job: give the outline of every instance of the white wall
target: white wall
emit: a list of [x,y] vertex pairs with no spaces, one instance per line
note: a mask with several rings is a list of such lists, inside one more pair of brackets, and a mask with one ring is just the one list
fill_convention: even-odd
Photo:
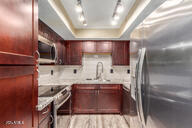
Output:
[[[102,62],[104,66],[104,75],[103,73],[104,79],[106,79],[116,81],[130,81],[130,74],[126,73],[129,68],[129,66],[112,66],[112,58],[110,54],[104,55],[89,55],[85,54],[87,55],[83,55],[82,64],[82,66],[40,66],[39,68],[40,72],[39,85],[61,84],[70,84],[74,83],[78,81],[82,81],[87,79],[88,78],[92,78],[92,79],[96,77],[96,66],[98,62]],[[110,69],[114,69],[114,73],[112,74],[110,73]],[[75,75],[73,72],[74,69],[77,69],[77,73]],[[53,75],[51,75],[51,70],[55,71]]]

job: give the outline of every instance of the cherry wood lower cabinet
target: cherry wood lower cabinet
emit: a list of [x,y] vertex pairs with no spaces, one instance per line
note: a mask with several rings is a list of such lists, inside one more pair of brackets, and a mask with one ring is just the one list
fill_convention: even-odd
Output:
[[0,66],[0,86],[1,90],[0,97],[0,115],[1,113],[0,122],[0,128],[12,128],[10,127],[19,128],[28,128],[37,127],[38,116],[37,115],[36,109],[38,93],[37,88],[38,88],[37,81],[37,74],[36,70],[34,66]]
[[122,101],[122,85],[118,84],[114,85],[112,84],[106,85],[108,84],[103,85],[97,84],[87,85],[89,84],[77,84],[72,86],[72,112],[73,114],[82,113],[121,113]]

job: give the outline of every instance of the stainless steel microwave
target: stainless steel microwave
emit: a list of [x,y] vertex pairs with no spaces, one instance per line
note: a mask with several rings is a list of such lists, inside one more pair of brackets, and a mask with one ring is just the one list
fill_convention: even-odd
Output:
[[53,43],[48,43],[47,41],[40,39],[39,38],[38,45],[39,59],[38,58],[39,63],[56,63],[57,59],[57,49],[55,44]]

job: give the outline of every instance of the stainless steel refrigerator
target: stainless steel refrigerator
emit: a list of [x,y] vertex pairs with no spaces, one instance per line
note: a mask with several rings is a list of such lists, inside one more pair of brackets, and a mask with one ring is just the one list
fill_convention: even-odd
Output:
[[149,128],[192,128],[192,0],[168,0],[152,13],[132,32],[131,37],[130,56],[131,54],[131,96],[135,99],[137,108],[137,114],[138,122],[131,122],[134,123],[139,123],[143,125],[138,127]]

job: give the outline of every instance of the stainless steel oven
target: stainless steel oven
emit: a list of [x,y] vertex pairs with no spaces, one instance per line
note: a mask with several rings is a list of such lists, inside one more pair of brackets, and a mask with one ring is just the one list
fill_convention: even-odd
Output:
[[57,128],[57,110],[66,102],[68,101],[66,100],[69,100],[71,96],[71,92],[70,88],[66,88],[58,94],[56,95],[58,96],[55,96],[54,103],[53,107],[54,105],[53,111],[54,109],[53,115],[54,113],[54,128]]

